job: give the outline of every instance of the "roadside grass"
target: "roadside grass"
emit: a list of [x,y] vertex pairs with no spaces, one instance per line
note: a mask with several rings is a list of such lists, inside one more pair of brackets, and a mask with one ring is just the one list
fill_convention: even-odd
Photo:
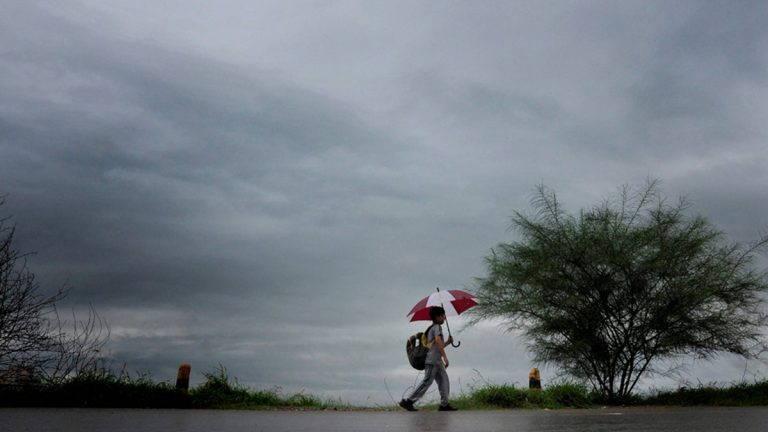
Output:
[[[549,385],[540,390],[517,387],[512,384],[504,384],[500,385],[487,383],[480,387],[471,387],[469,392],[451,400],[451,404],[462,410],[505,409],[515,408],[534,409],[589,408],[598,405],[612,405],[582,384],[566,380]],[[701,385],[695,388],[682,388],[675,390],[659,390],[641,395],[633,395],[619,403],[626,406],[768,406],[768,380],[752,382],[740,382],[729,386]],[[435,404],[426,406],[426,408],[436,408]]]
[[179,390],[169,383],[155,382],[147,375],[132,377],[124,372],[118,374],[106,369],[96,369],[82,373],[75,377],[53,382],[39,382],[22,385],[0,385],[0,406],[11,407],[77,407],[100,408],[194,408],[217,409],[347,409],[356,408],[340,401],[324,400],[317,396],[301,393],[283,395],[279,388],[268,390],[254,390],[241,385],[236,380],[229,377],[224,367],[220,367],[217,371],[204,374],[206,381],[188,391]]
[[189,397],[168,384],[155,382],[145,375],[132,377],[125,373],[117,374],[105,369],[94,369],[80,374],[76,377],[50,382],[42,382],[18,386],[0,386],[0,406],[36,406],[59,407],[78,407],[171,408],[191,408]]
[[768,379],[751,383],[742,381],[726,387],[713,384],[703,385],[693,388],[682,387],[673,391],[656,391],[643,397],[641,403],[648,405],[679,406],[768,406]]
[[202,384],[190,390],[189,394],[194,408],[233,409],[295,408],[310,409],[317,409],[350,408],[340,402],[336,403],[331,400],[324,401],[314,395],[300,393],[284,396],[279,388],[268,390],[253,390],[239,384],[236,379],[232,379],[228,376],[225,368],[220,367],[218,371],[205,373],[206,381]]
[[536,409],[585,408],[593,406],[593,399],[586,386],[570,381],[562,381],[539,389],[519,388],[512,384],[487,384],[481,387],[472,387],[469,393],[460,396],[451,400],[451,404],[463,410],[501,409],[518,408]]
[[[306,410],[347,410],[374,409],[347,404],[339,400],[325,399],[303,392],[285,395],[280,388],[261,390],[245,387],[229,376],[221,365],[218,370],[204,374],[205,381],[187,391],[179,390],[169,383],[155,382],[147,375],[129,376],[125,371],[117,373],[102,368],[81,372],[78,376],[53,382],[34,382],[23,385],[0,385],[0,407],[33,407],[146,408],[185,408],[262,410],[279,409]],[[481,386],[471,386],[469,391],[451,399],[451,404],[462,410],[591,408],[596,405],[610,404],[591,392],[587,387],[575,381],[562,380],[545,386],[541,390],[517,387],[513,384],[494,384],[486,382]],[[630,406],[768,406],[768,379],[752,383],[740,382],[726,387],[712,384],[674,390],[660,390],[633,396],[621,403]],[[427,404],[424,409],[437,409],[436,404]],[[381,410],[400,409],[396,407],[378,407]]]

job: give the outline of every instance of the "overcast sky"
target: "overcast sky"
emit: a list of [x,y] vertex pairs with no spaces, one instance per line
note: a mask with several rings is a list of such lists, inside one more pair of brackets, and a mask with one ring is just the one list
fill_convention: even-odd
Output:
[[[459,2],[429,1],[203,1],[5,0],[0,3],[0,194],[7,197],[0,213],[17,223],[17,248],[38,253],[29,263],[45,291],[66,284],[73,288],[65,306],[82,311],[90,302],[111,325],[109,356],[117,367],[149,372],[157,380],[174,380],[179,363],[191,362],[194,383],[221,364],[242,383],[259,389],[276,387],[371,405],[398,399],[417,377],[404,358],[404,339],[427,325],[407,323],[406,312],[436,288],[468,288],[485,273],[483,259],[496,244],[516,239],[509,227],[512,212],[527,209],[534,186],[551,186],[571,212],[594,204],[623,184],[641,185],[648,177],[659,178],[667,196],[688,195],[695,208],[737,241],[750,241],[768,228],[768,5],[764,2],[641,1]],[[463,319],[450,322],[463,346],[448,353],[454,395],[483,379],[525,385],[532,364],[522,340],[490,323],[462,331]],[[765,364],[724,357],[711,364],[694,364],[686,377],[692,383],[768,376]]]

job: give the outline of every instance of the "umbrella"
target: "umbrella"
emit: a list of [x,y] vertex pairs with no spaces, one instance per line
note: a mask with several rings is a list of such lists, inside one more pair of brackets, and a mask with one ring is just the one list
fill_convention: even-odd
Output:
[[[433,306],[440,306],[444,308],[447,316],[457,316],[477,304],[477,303],[471,294],[461,290],[449,290],[441,291],[438,287],[436,292],[424,298],[417,303],[407,315],[411,317],[410,322],[414,321],[431,320],[429,313]],[[446,318],[446,325],[450,337],[450,328]],[[455,347],[459,346],[460,342],[456,344],[451,344]]]

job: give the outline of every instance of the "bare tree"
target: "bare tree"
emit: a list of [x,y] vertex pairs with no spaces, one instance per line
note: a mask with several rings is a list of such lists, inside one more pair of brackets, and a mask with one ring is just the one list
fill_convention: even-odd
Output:
[[56,329],[50,333],[54,340],[51,346],[50,356],[41,371],[48,380],[56,380],[71,376],[75,376],[97,369],[103,359],[103,349],[110,336],[110,328],[104,319],[98,314],[93,306],[89,305],[87,319],[79,319],[73,310],[71,315],[72,321],[70,322],[61,319],[58,310],[54,307],[54,318],[51,318],[52,328]]
[[[56,306],[69,292],[64,286],[51,295],[42,295],[33,272],[27,267],[27,257],[31,254],[24,254],[15,249],[13,245],[15,226],[8,224],[8,218],[1,218],[0,223],[0,374],[11,375],[20,370],[50,379],[56,379],[78,373],[86,368],[95,366],[102,348],[109,337],[109,327],[91,306],[87,320],[78,320],[74,313],[72,323],[61,320]],[[0,207],[5,203],[0,197]]]

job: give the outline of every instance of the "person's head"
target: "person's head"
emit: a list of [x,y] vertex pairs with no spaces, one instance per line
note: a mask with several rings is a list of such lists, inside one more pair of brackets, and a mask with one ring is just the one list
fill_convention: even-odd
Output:
[[433,306],[430,311],[430,317],[433,322],[434,323],[438,324],[442,324],[445,320],[445,312],[444,308],[437,306]]

